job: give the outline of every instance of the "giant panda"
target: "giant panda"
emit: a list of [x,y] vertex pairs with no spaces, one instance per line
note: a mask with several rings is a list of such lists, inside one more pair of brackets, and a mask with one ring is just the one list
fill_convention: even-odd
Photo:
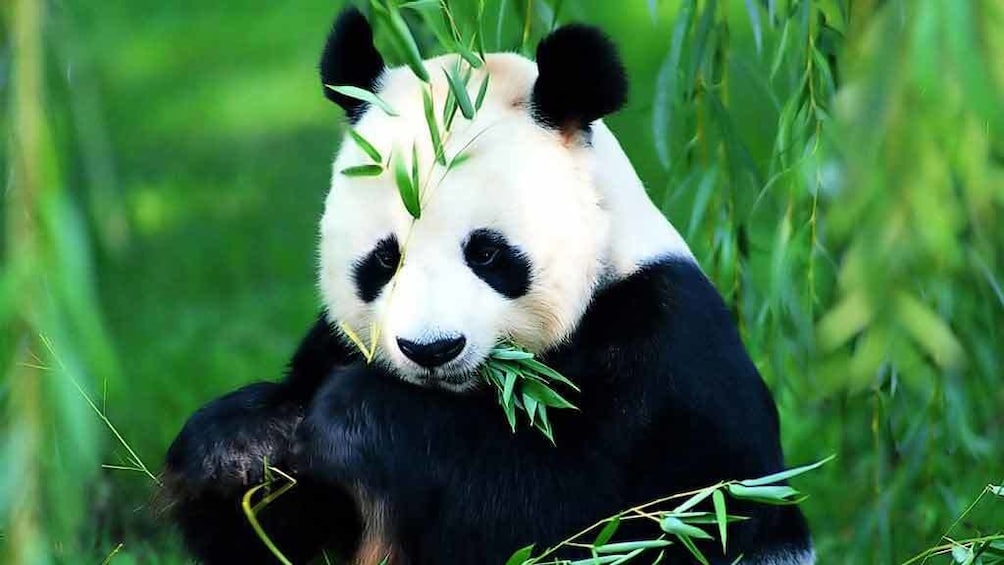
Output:
[[[469,158],[446,174],[435,162],[423,109],[422,82],[407,68],[385,68],[364,15],[351,9],[338,16],[323,51],[320,68],[322,84],[355,86],[376,92],[398,115],[324,87],[325,96],[343,108],[351,126],[383,153],[415,150],[429,182],[418,221],[405,209],[391,172],[372,177],[347,176],[341,171],[369,160],[361,148],[347,139],[337,152],[320,228],[318,282],[324,310],[295,352],[284,381],[254,383],[211,402],[192,415],[167,453],[163,478],[170,512],[192,554],[206,563],[270,563],[275,559],[240,510],[243,493],[263,481],[267,464],[292,475],[297,484],[260,513],[261,525],[281,552],[295,564],[327,554],[355,564],[500,564],[522,546],[548,547],[598,520],[640,503],[728,479],[754,478],[784,468],[776,406],[740,341],[729,311],[680,236],[651,201],[615,136],[600,119],[624,104],[628,83],[615,49],[601,31],[577,24],[558,28],[538,44],[536,62],[515,54],[491,54],[469,83],[478,86],[490,74],[488,93],[473,121],[458,116],[446,145],[452,155],[464,147]],[[493,393],[478,378],[478,368],[498,341],[507,339],[531,350],[582,389],[572,399],[579,409],[551,413],[555,446],[534,429],[511,431]],[[715,542],[701,546],[714,563],[801,564],[815,561],[806,522],[797,507],[730,503],[730,511],[750,518],[730,525],[727,556]],[[438,116],[448,87],[441,68],[454,64],[455,56],[425,60]],[[371,363],[346,334],[349,327],[363,336],[374,323],[381,328]],[[631,520],[620,527],[617,539],[652,539],[658,528]],[[692,562],[680,544],[668,547],[668,563]]]

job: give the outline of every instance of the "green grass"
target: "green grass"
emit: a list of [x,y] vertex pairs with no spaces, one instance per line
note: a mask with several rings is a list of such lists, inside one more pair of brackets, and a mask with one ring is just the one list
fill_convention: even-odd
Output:
[[[838,460],[797,479],[822,563],[901,563],[929,547],[1004,530],[1004,500],[984,488],[1004,481],[1004,292],[1004,7],[987,0],[952,5],[933,0],[844,3],[838,0],[535,2],[531,19],[522,18],[523,2],[509,1],[500,27],[497,1],[486,2],[484,31],[487,48],[530,46],[557,20],[598,23],[619,43],[631,78],[630,105],[609,120],[656,201],[684,235],[733,308],[750,352],[779,402],[786,453],[792,466],[837,452]],[[153,482],[142,473],[100,468],[128,463],[128,455],[70,383],[76,378],[147,466],[156,471],[171,440],[194,408],[249,381],[276,378],[319,307],[314,278],[316,229],[342,124],[340,112],[324,99],[314,66],[335,7],[331,2],[177,2],[49,3],[34,53],[16,38],[23,6],[41,6],[39,0],[17,0],[2,12],[10,25],[0,39],[0,98],[10,110],[0,120],[12,139],[1,168],[10,182],[4,201],[0,316],[4,320],[0,508],[5,558],[31,563],[48,556],[65,561],[171,563],[185,559],[148,504]],[[477,2],[451,2],[465,38],[473,32]],[[436,36],[423,26],[412,25],[426,55]],[[12,159],[27,145],[42,148],[35,160]],[[25,68],[40,70],[40,85],[25,83]],[[28,170],[42,171],[38,186],[24,182]],[[33,146],[25,123],[44,132]],[[955,523],[981,493],[980,504]]]

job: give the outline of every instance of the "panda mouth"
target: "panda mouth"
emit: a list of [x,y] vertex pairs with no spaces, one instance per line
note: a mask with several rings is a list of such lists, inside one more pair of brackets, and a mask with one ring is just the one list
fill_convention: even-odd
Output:
[[455,392],[468,392],[477,388],[483,383],[480,374],[480,369],[484,359],[480,359],[475,352],[465,352],[461,356],[443,365],[432,368],[425,368],[415,365],[409,366],[404,378],[422,387],[439,388]]

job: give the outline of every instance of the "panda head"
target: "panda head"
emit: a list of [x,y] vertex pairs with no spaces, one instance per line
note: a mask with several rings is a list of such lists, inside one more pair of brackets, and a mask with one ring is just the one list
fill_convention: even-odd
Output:
[[[422,215],[416,221],[404,206],[391,167],[374,177],[347,176],[341,171],[373,160],[346,136],[334,161],[332,181],[321,223],[319,287],[331,322],[375,350],[375,360],[401,379],[420,385],[458,391],[475,388],[478,368],[498,341],[509,340],[538,353],[559,344],[573,332],[598,286],[611,277],[622,276],[656,252],[663,234],[645,233],[644,190],[610,132],[597,120],[623,105],[627,87],[624,71],[611,43],[597,29],[573,25],[556,30],[539,44],[536,63],[515,54],[489,54],[483,67],[473,70],[469,86],[473,99],[486,73],[490,76],[486,98],[472,121],[457,113],[445,143],[447,159],[463,153],[463,163],[448,169],[437,163],[425,115],[422,90],[430,87],[439,126],[449,87],[443,70],[458,62],[455,54],[424,61],[432,80],[426,86],[407,68],[387,69],[373,45],[371,27],[358,11],[348,9],[335,22],[321,58],[321,78],[324,85],[352,85],[375,92],[393,109],[397,116],[324,87],[325,95],[345,110],[351,126],[380,152],[385,163],[391,154],[404,158],[411,172],[413,154],[417,154]],[[618,222],[623,215],[634,215],[632,222]],[[624,233],[624,224],[634,224],[631,233]]]

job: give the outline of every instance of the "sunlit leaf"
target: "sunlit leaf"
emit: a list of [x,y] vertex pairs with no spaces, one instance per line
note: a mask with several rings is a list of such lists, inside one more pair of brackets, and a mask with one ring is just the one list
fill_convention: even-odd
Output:
[[403,204],[411,216],[416,219],[420,219],[421,213],[418,186],[414,185],[402,152],[398,152],[394,159],[394,165],[395,181]]
[[656,539],[654,540],[648,540],[632,541],[612,543],[595,546],[592,548],[598,553],[617,553],[633,551],[639,549],[661,548],[671,545],[670,540]]
[[359,165],[345,168],[340,171],[340,174],[350,177],[368,177],[380,175],[384,170],[382,165],[376,164],[368,164],[366,165]]
[[664,516],[660,521],[660,526],[663,532],[675,535],[679,537],[687,537],[701,539],[714,539],[707,532],[695,526],[686,523],[678,518],[671,516]]
[[565,409],[574,408],[574,405],[548,387],[535,381],[528,381],[523,382],[522,389],[524,396],[529,395],[539,402],[545,405],[557,408],[563,408]]
[[490,75],[485,71],[475,102],[475,110],[479,110],[482,106],[488,91],[489,81]]
[[712,496],[713,504],[715,510],[717,525],[718,525],[720,540],[722,546],[723,554],[727,552],[727,537],[728,515],[727,515],[725,499],[723,493],[719,490],[715,490]]
[[392,1],[388,6],[387,20],[389,24],[390,31],[393,35],[405,59],[407,65],[418,78],[424,82],[429,82],[429,75],[425,67],[421,54],[412,34],[400,12],[396,4]]
[[797,467],[755,479],[743,480],[739,483],[746,486],[755,486],[768,485],[789,479],[800,475],[818,468],[835,459],[837,455],[833,454],[819,461],[809,464]]
[[791,504],[797,502],[796,498],[800,493],[795,489],[789,486],[747,486],[737,483],[732,483],[727,485],[727,489],[730,495],[739,499],[750,500],[762,503],[775,504]]
[[382,163],[382,157],[378,150],[358,132],[355,129],[349,128],[348,133],[350,137],[359,148],[370,157],[370,159],[376,163]]
[[450,88],[453,93],[461,112],[467,120],[474,119],[475,110],[469,97],[462,79],[457,73],[455,67],[448,71],[444,68],[444,73],[447,79]]
[[395,117],[399,115],[394,109],[379,96],[367,90],[355,86],[339,85],[324,85],[328,88],[342,95],[369,103],[380,108],[386,114],[390,116]]

